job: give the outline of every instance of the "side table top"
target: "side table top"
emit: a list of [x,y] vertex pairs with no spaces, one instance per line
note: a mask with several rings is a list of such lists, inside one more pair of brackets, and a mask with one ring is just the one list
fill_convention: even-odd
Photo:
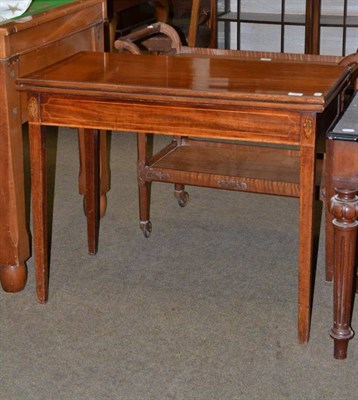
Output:
[[44,69],[21,78],[17,80],[17,90],[28,91],[59,93],[74,95],[90,94],[98,97],[125,100],[136,98],[141,101],[170,101],[174,103],[243,105],[322,112],[341,89],[350,76],[350,68],[336,65],[292,62],[271,62],[220,58],[215,56],[201,57],[183,57],[120,54],[88,52],[81,52],[74,56]]

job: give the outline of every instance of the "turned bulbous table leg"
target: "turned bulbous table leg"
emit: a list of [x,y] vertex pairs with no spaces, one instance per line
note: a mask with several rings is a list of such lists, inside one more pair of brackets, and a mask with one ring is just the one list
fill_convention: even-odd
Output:
[[331,336],[334,340],[334,357],[338,359],[345,359],[347,355],[348,342],[353,337],[354,333],[351,327],[351,314],[353,298],[354,282],[354,265],[356,253],[356,247],[358,223],[358,200],[357,191],[353,190],[336,188],[336,195],[331,199],[330,210],[334,218],[333,222],[335,245],[334,251],[335,255],[334,284],[334,322],[331,331]]
[[25,263],[20,265],[10,266],[0,266],[0,277],[1,285],[4,291],[14,293],[23,290],[26,284],[27,278],[27,269]]

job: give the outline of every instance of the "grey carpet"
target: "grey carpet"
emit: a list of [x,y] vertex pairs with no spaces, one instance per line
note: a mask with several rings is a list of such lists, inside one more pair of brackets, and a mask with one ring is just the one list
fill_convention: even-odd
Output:
[[[348,399],[357,398],[358,338],[351,340],[348,360],[338,361],[333,358],[333,341],[329,336],[332,320],[332,286],[324,282],[324,265],[323,232],[320,237],[310,342],[303,346],[298,344],[296,323],[297,299],[298,200],[201,188],[189,188],[190,202],[183,210],[175,202],[172,185],[153,184],[151,219],[154,231],[149,239],[144,238],[139,228],[135,164],[136,152],[135,135],[113,133],[111,155],[112,187],[108,197],[108,211],[101,223],[99,253],[89,257],[86,247],[86,226],[82,208],[82,200],[77,191],[78,159],[77,138],[74,130],[61,130],[58,137],[51,264],[50,295],[48,304],[40,305],[35,300],[33,259],[28,260],[29,278],[25,291],[14,295],[0,292],[1,321],[0,330],[0,400],[98,400],[102,399],[139,400],[167,400]],[[357,326],[357,309],[353,315],[353,326]]]

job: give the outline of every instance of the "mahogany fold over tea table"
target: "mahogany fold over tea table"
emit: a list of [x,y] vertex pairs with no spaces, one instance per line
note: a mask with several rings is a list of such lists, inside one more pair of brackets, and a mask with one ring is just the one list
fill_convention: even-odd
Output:
[[[268,145],[283,161],[277,165],[262,165],[259,171],[253,170],[247,175],[235,171],[235,177],[226,172],[226,157],[222,159],[223,169],[212,174],[212,180],[219,176],[235,183],[245,191],[299,197],[299,279],[298,302],[298,336],[301,343],[307,342],[309,336],[312,282],[313,219],[316,160],[316,144],[318,135],[324,134],[340,115],[342,93],[350,82],[350,69],[339,65],[229,59],[212,56],[205,57],[187,56],[176,57],[83,52],[43,70],[18,79],[18,90],[28,92],[28,105],[32,182],[35,262],[38,300],[45,303],[48,296],[48,255],[45,142],[46,138],[45,126],[67,126],[85,129],[88,245],[91,254],[97,251],[99,216],[99,184],[98,129],[105,130],[175,135],[209,139],[241,140],[251,144]],[[200,172],[190,170],[189,175],[193,176]],[[175,164],[172,171],[175,177]],[[269,162],[275,159],[269,156]],[[267,172],[271,171],[272,179]]]

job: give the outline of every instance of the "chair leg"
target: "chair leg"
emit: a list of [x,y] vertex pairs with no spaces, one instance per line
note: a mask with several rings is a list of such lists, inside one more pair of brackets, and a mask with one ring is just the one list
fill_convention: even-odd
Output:
[[99,207],[99,157],[99,133],[97,130],[85,129],[84,134],[85,160],[86,192],[87,226],[88,250],[90,254],[96,254],[98,249],[99,223],[99,216],[100,212]]
[[110,50],[111,52],[115,52],[116,50],[114,47],[114,43],[116,39],[116,33],[118,22],[118,13],[114,11],[109,24],[109,30]]
[[140,226],[142,230],[145,237],[148,238],[152,230],[152,225],[150,219],[150,207],[151,185],[151,181],[147,181],[146,178],[145,168],[147,164],[148,156],[148,143],[150,135],[142,133],[137,133],[137,176],[138,182],[139,204]]

